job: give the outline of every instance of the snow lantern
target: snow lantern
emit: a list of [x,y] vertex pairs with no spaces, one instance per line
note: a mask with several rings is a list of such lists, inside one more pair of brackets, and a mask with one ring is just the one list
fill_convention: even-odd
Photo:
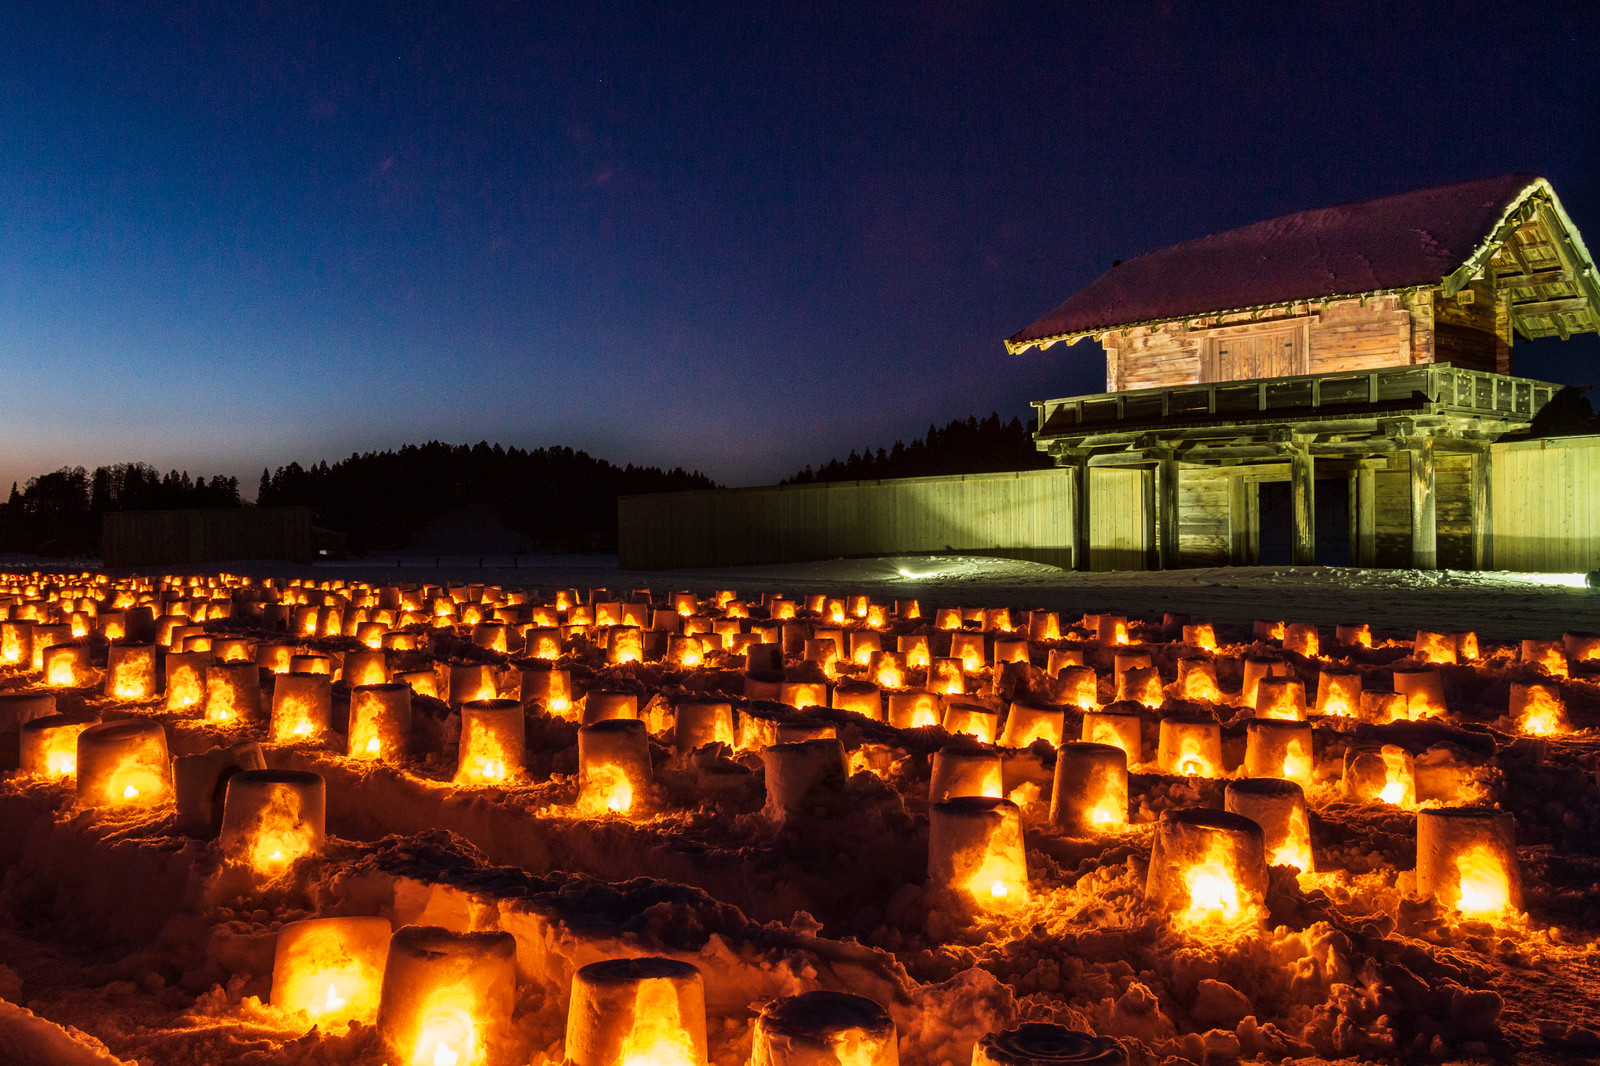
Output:
[[407,683],[392,682],[383,684],[354,687],[350,694],[348,738],[348,754],[353,758],[368,761],[396,762],[405,755],[411,730],[412,688]]
[[622,625],[612,625],[607,634],[607,654],[609,662],[614,665],[644,661],[644,650],[642,630],[638,626]]
[[1058,746],[1063,740],[1065,714],[1063,707],[1057,705],[1017,700],[1009,706],[999,744],[1004,747],[1017,748],[1027,747],[1042,738],[1053,746]]
[[1417,827],[1417,892],[1423,896],[1433,895],[1444,905],[1456,909],[1466,917],[1492,919],[1522,911],[1521,885],[1514,838],[1514,820],[1511,813],[1490,808],[1439,808],[1419,811]]
[[1314,873],[1308,819],[1304,794],[1300,785],[1292,781],[1265,777],[1252,777],[1228,782],[1225,792],[1225,809],[1257,823],[1262,828],[1265,854],[1270,865],[1294,866],[1302,873]]
[[705,656],[705,648],[700,636],[672,634],[668,637],[667,648],[667,659],[672,663],[686,669],[698,668],[704,664]]
[[943,695],[960,695],[965,693],[965,665],[960,657],[939,657],[932,660],[929,670],[928,687],[933,691]]
[[1524,682],[1512,682],[1510,693],[1510,716],[1519,731],[1536,736],[1558,735],[1568,731],[1564,702],[1556,685],[1543,682]]
[[156,646],[152,644],[113,644],[108,649],[108,662],[105,681],[105,695],[113,699],[134,701],[151,699],[157,692],[156,663]]
[[1220,777],[1223,768],[1220,725],[1212,716],[1198,713],[1177,713],[1163,717],[1160,722],[1158,742],[1157,762],[1160,773],[1194,777]]
[[1152,666],[1136,666],[1117,672],[1115,699],[1119,701],[1134,701],[1152,709],[1160,706],[1165,698],[1164,687],[1158,670]]
[[712,743],[719,743],[735,747],[733,708],[728,701],[696,699],[684,701],[675,705],[674,744],[679,753],[686,753]]
[[298,646],[290,644],[276,643],[266,643],[257,646],[255,660],[258,667],[274,674],[291,672],[291,660],[298,651]]
[[1288,677],[1288,665],[1279,659],[1262,656],[1247,656],[1244,662],[1243,677],[1240,699],[1240,705],[1252,708],[1256,706],[1258,685],[1262,679],[1268,677]]
[[341,674],[342,680],[351,687],[388,683],[391,679],[389,666],[386,654],[382,650],[364,649],[344,653]]
[[824,807],[843,793],[847,775],[847,764],[843,746],[838,739],[817,739],[794,742],[772,743],[762,748],[766,796],[764,812],[769,818],[780,821],[796,815],[809,814],[819,807]]
[[1351,800],[1368,803],[1382,803],[1394,806],[1409,807],[1415,804],[1415,775],[1413,758],[1405,749],[1395,745],[1352,747],[1346,751],[1343,774],[1344,792]]
[[7,621],[0,624],[0,665],[15,666],[32,662],[32,623],[20,621]]
[[1392,692],[1364,690],[1361,695],[1360,709],[1360,718],[1364,721],[1381,724],[1407,720],[1408,716],[1405,696]]
[[1177,676],[1178,692],[1182,699],[1215,702],[1221,701],[1221,693],[1216,674],[1215,663],[1210,659],[1192,656],[1179,659],[1177,663]]
[[503,654],[509,652],[508,626],[500,621],[488,620],[479,622],[472,627],[471,640],[475,645]]
[[1072,742],[1061,746],[1057,754],[1049,820],[1066,833],[1077,835],[1121,829],[1127,826],[1129,799],[1127,753],[1119,746],[1098,743]]
[[613,718],[585,724],[578,731],[579,783],[578,809],[588,817],[611,814],[626,815],[640,808],[641,794],[649,787],[652,777],[647,725],[636,718]]
[[974,1049],[972,1066],[1127,1066],[1129,1060],[1126,1050],[1115,1039],[1074,1031],[1057,1024],[1034,1022],[1003,1031],[989,1033],[980,1039]]
[[90,712],[53,713],[54,697],[50,694],[27,694],[41,703],[47,701],[51,710],[22,722],[19,733],[20,770],[24,774],[49,780],[72,780],[76,773],[78,736],[90,726],[99,723],[98,716]]
[[1342,623],[1336,626],[1336,641],[1340,644],[1352,647],[1372,647],[1372,637],[1370,625],[1363,623]]
[[857,665],[866,666],[870,664],[873,655],[882,651],[880,633],[865,631],[853,631],[848,634],[849,660]]
[[70,626],[58,625],[34,624],[31,630],[31,650],[30,671],[36,673],[46,672],[46,653],[49,648],[65,644],[72,639]]
[[1298,679],[1287,677],[1263,677],[1258,683],[1256,690],[1255,713],[1258,718],[1297,721],[1304,720],[1306,713],[1306,703],[1304,686]]
[[1319,673],[1314,709],[1317,715],[1339,717],[1356,717],[1360,710],[1363,681],[1359,670],[1335,666],[1324,666]]
[[331,715],[331,677],[325,674],[305,673],[286,673],[274,676],[271,709],[272,740],[281,743],[322,739],[329,727]]
[[306,770],[243,770],[227,779],[219,844],[226,860],[247,865],[259,875],[270,879],[283,875],[299,858],[319,854],[325,841],[326,787],[323,777]]
[[1246,749],[1244,761],[1244,776],[1252,778],[1277,778],[1305,785],[1310,783],[1313,768],[1312,727],[1309,722],[1257,718],[1246,723]]
[[1031,653],[1029,641],[1024,638],[1004,637],[995,639],[993,650],[993,661],[994,665],[1011,662],[1022,663],[1030,663]]
[[931,881],[961,894],[984,909],[1007,909],[1026,902],[1029,893],[1019,806],[1007,799],[982,796],[961,796],[931,804],[928,868]]
[[1056,682],[1056,698],[1059,702],[1087,711],[1099,707],[1098,690],[1098,675],[1093,668],[1080,663],[1060,663],[1053,672]]
[[897,636],[897,650],[902,657],[906,666],[912,669],[927,669],[932,662],[928,637],[922,634],[912,634]]
[[1447,712],[1441,674],[1436,666],[1429,665],[1412,668],[1398,668],[1394,671],[1393,686],[1396,693],[1405,697],[1408,717],[1412,720],[1442,716]]
[[1421,663],[1447,665],[1454,665],[1457,661],[1458,642],[1455,634],[1426,631],[1420,631],[1415,634],[1412,657]]
[[703,1066],[708,1061],[704,986],[700,970],[692,964],[668,958],[647,957],[599,961],[581,967],[574,975],[568,1011],[564,1053],[568,1066]]
[[954,632],[951,637],[950,657],[960,659],[964,672],[979,672],[986,666],[985,639],[982,633]]
[[967,735],[984,744],[993,744],[998,736],[999,712],[991,707],[959,700],[946,701],[942,725],[945,731],[952,735]]
[[77,795],[85,804],[109,807],[146,807],[169,803],[172,798],[172,772],[165,730],[159,722],[146,719],[132,718],[88,726],[78,734],[76,755]]
[[585,697],[581,717],[582,723],[586,725],[602,721],[618,719],[638,719],[638,696],[632,692],[616,690],[596,689],[588,692]]
[[43,650],[43,685],[54,688],[74,688],[89,683],[92,677],[88,645],[63,643],[51,646]]
[[1251,819],[1232,812],[1200,808],[1166,809],[1158,820],[1146,881],[1146,898],[1181,925],[1194,930],[1225,929],[1258,918],[1267,883],[1263,828]]
[[525,703],[537,700],[547,714],[562,717],[568,716],[572,710],[572,695],[569,671],[552,669],[546,670],[524,669],[521,675],[520,696]]
[[919,688],[889,692],[887,699],[888,722],[892,727],[903,729],[909,729],[940,725],[943,717],[940,696]]
[[377,1026],[381,1039],[403,1066],[507,1066],[516,985],[514,936],[502,931],[455,933],[436,926],[404,926],[392,935],[383,972]]
[[841,992],[818,990],[774,1000],[763,1007],[755,1022],[750,1066],[899,1066],[896,1026],[887,1010],[873,1000]]
[[234,728],[260,716],[259,670],[253,662],[238,662],[222,663],[212,662],[205,669],[206,696],[205,703],[205,720],[209,725]]
[[[1553,678],[1568,678],[1568,666],[1564,642],[1524,639],[1521,644],[1520,655],[1521,661],[1532,663],[1540,667]],[[34,636],[36,655],[39,638],[37,630],[41,627],[36,627]]]
[[958,796],[984,796],[995,798],[1003,797],[1001,763],[998,751],[967,743],[952,743],[942,748],[932,756],[929,798],[930,803],[937,803]]
[[882,692],[879,686],[869,681],[846,680],[839,683],[832,693],[833,708],[852,711],[878,721],[884,720]]
[[559,627],[549,626],[536,626],[528,628],[524,635],[524,652],[529,657],[552,661],[561,658],[561,633]]
[[332,677],[334,670],[334,663],[330,656],[315,652],[294,654],[289,659],[289,672],[320,674]]
[[1292,652],[1308,658],[1318,657],[1320,650],[1320,639],[1317,627],[1313,624],[1301,623],[1295,623],[1285,626],[1282,645],[1285,651]]
[[324,1029],[354,1021],[369,1025],[376,1020],[385,963],[389,952],[391,929],[389,921],[381,917],[332,917],[303,920],[284,925],[277,935],[269,1003],[281,1012],[303,1016]]
[[448,684],[449,702],[457,706],[474,701],[499,698],[499,691],[493,665],[488,663],[450,663],[448,669]]
[[525,773],[525,717],[521,701],[512,699],[493,699],[471,702],[463,705],[460,712],[461,727],[458,752],[458,765],[453,781],[459,785],[502,785],[518,781]]
[[1120,646],[1129,644],[1129,635],[1126,617],[1122,616],[1103,614],[1098,616],[1096,638],[1099,644],[1111,646]]
[[1182,643],[1207,651],[1215,651],[1218,646],[1214,628],[1210,623],[1199,623],[1183,625],[1181,633]]

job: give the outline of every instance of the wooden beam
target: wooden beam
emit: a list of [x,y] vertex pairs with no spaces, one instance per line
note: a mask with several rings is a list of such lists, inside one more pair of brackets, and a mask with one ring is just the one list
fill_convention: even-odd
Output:
[[1422,570],[1437,569],[1437,511],[1435,466],[1433,440],[1427,436],[1410,442],[1410,485],[1412,552],[1412,568]]
[[1578,288],[1588,303],[1600,312],[1600,282],[1593,276],[1591,264],[1583,263],[1570,245],[1571,237],[1566,231],[1549,203],[1540,203],[1538,209],[1539,217],[1544,224],[1557,259],[1565,270],[1572,275]]
[[1357,490],[1352,499],[1352,506],[1356,511],[1357,538],[1354,543],[1356,565],[1372,568],[1377,565],[1376,550],[1376,471],[1370,466],[1364,465],[1357,470]]
[[1495,280],[1495,287],[1501,289],[1523,288],[1556,283],[1571,283],[1575,280],[1570,273],[1563,269],[1540,271],[1515,275],[1498,276]]
[[1474,567],[1479,570],[1493,569],[1492,448],[1482,446],[1473,457],[1470,477],[1472,546]]
[[1069,479],[1069,497],[1072,510],[1071,521],[1071,537],[1072,566],[1075,571],[1086,572],[1090,569],[1091,537],[1090,514],[1090,483],[1091,469],[1088,464],[1088,455],[1071,457],[1065,465],[1066,474]]
[[1315,566],[1315,548],[1314,461],[1305,446],[1297,446],[1290,450],[1293,539],[1291,562],[1297,566]]
[[1158,556],[1161,569],[1176,569],[1179,565],[1179,465],[1171,450],[1166,450],[1155,467],[1157,519]]
[[1512,301],[1511,309],[1514,314],[1533,315],[1550,315],[1588,311],[1591,306],[1589,299],[1581,297],[1574,297],[1525,302]]

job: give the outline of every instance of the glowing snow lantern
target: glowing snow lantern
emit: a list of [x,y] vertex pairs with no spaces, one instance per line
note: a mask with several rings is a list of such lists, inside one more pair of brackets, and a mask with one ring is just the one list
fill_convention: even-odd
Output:
[[259,668],[275,674],[291,672],[293,658],[298,652],[297,646],[288,644],[274,643],[267,643],[256,646],[255,660]]
[[1255,620],[1252,624],[1253,638],[1258,641],[1283,640],[1285,632],[1285,624],[1280,621]]
[[1317,715],[1356,718],[1360,711],[1363,680],[1359,670],[1330,666],[1325,666],[1320,670],[1314,709]]
[[448,664],[448,682],[449,702],[454,705],[481,700],[498,698],[499,693],[494,666],[488,663],[457,663]]
[[958,700],[946,701],[942,725],[946,732],[952,735],[968,735],[985,744],[993,744],[998,736],[999,711],[986,706]]
[[864,681],[845,681],[836,686],[832,694],[832,704],[834,708],[852,711],[881,722],[884,718],[882,691],[876,684]]
[[1084,713],[1079,740],[1088,743],[1118,747],[1123,751],[1129,764],[1139,763],[1143,758],[1142,721],[1138,714],[1109,709],[1092,711]]
[[1557,687],[1551,684],[1538,682],[1513,682],[1510,691],[1510,715],[1519,731],[1536,736],[1558,735],[1568,731],[1564,702]]
[[509,649],[508,628],[506,624],[498,621],[480,621],[472,627],[471,639],[474,645],[505,654]]
[[[49,711],[21,723],[19,734],[20,771],[24,774],[48,780],[71,781],[76,775],[78,737],[86,728],[99,722],[98,716],[90,712],[77,711],[58,714]],[[48,699],[53,709],[53,696],[42,694],[41,699]]]
[[683,668],[690,669],[703,665],[705,658],[705,648],[700,636],[692,636],[674,634],[668,637],[667,656],[669,661]]
[[41,673],[46,671],[46,653],[49,648],[67,644],[72,638],[70,626],[35,624],[31,631],[31,657],[30,668],[32,672]]
[[1025,748],[1042,739],[1057,747],[1063,740],[1065,713],[1064,709],[1058,705],[1019,700],[1012,702],[1008,710],[999,742],[1001,746],[1011,748]]
[[1422,663],[1452,665],[1456,663],[1458,643],[1455,634],[1418,631],[1413,642],[1413,658]]
[[607,638],[608,660],[615,665],[643,661],[644,657],[642,630],[636,626],[613,625],[608,632]]
[[1493,919],[1521,912],[1522,896],[1514,836],[1514,819],[1510,813],[1489,808],[1442,808],[1419,811],[1417,829],[1417,892],[1423,896],[1434,895],[1440,902],[1470,918]]
[[1350,748],[1345,754],[1343,784],[1346,795],[1354,801],[1404,807],[1413,806],[1416,801],[1414,760],[1406,750],[1396,745],[1384,745],[1378,748]]
[[1084,654],[1082,648],[1050,648],[1047,654],[1046,671],[1051,677],[1058,677],[1064,668],[1084,666]]
[[1001,760],[998,752],[968,744],[950,744],[933,754],[929,797],[930,803],[937,803],[957,796],[983,796],[998,798],[1003,797]]
[[331,716],[331,677],[325,674],[301,673],[275,675],[271,706],[271,724],[273,740],[280,743],[320,740],[328,729]]
[[246,770],[235,774],[227,780],[219,844],[226,859],[248,866],[260,876],[270,879],[283,876],[298,859],[320,853],[325,840],[326,788],[323,778],[314,772],[290,770]]
[[1309,722],[1272,719],[1254,719],[1247,723],[1246,749],[1244,763],[1244,775],[1253,778],[1278,778],[1305,785],[1310,783],[1313,769],[1312,728]]
[[214,656],[217,660],[225,662],[254,661],[254,650],[252,642],[246,638],[219,638],[214,639],[212,650]]
[[906,685],[906,668],[903,658],[897,652],[874,652],[868,665],[868,676],[883,689],[897,689]]
[[32,623],[18,621],[7,621],[0,625],[0,665],[15,666],[32,662]]
[[411,731],[412,689],[407,683],[394,682],[379,685],[359,686],[351,690],[350,700],[347,754],[352,758],[365,761],[397,762],[405,753]]
[[868,998],[838,992],[817,990],[772,1001],[763,1008],[755,1022],[750,1066],[898,1066],[897,1034],[893,1019],[883,1007]]
[[1317,627],[1311,624],[1294,623],[1286,626],[1283,635],[1283,650],[1311,658],[1316,657],[1320,651],[1320,640]]
[[1600,635],[1589,633],[1564,633],[1562,638],[1564,653],[1568,659],[1583,662],[1600,661]]
[[88,646],[75,644],[58,644],[45,649],[43,653],[43,685],[55,688],[74,688],[89,683],[91,676]]
[[1127,754],[1121,747],[1104,744],[1072,742],[1061,746],[1058,752],[1051,800],[1050,821],[1068,834],[1083,834],[1121,829],[1127,825],[1129,800]]
[[586,816],[625,815],[638,811],[652,778],[648,734],[646,724],[636,718],[618,718],[594,722],[581,726],[578,731],[579,783],[578,810]]
[[1159,707],[1165,698],[1164,687],[1158,670],[1150,665],[1122,670],[1116,674],[1116,685],[1115,700],[1119,701],[1130,700],[1151,708]]
[[78,734],[76,758],[77,794],[81,802],[92,806],[142,808],[169,803],[172,797],[172,773],[165,731],[159,722],[135,718],[89,726]]
[[551,626],[531,627],[525,632],[525,653],[530,657],[553,661],[560,658],[562,649],[560,628]]
[[1244,663],[1243,678],[1240,700],[1242,706],[1253,708],[1257,705],[1258,688],[1262,679],[1268,677],[1288,677],[1288,665],[1279,659],[1262,656],[1247,656]]
[[1028,886],[1019,807],[1008,799],[980,796],[962,796],[935,803],[930,806],[929,875],[933,882],[958,893],[983,909],[1008,909],[1027,902]]
[[1034,610],[1029,612],[1027,628],[1028,638],[1033,641],[1052,641],[1059,640],[1061,636],[1060,618],[1057,612],[1041,610]]
[[561,717],[567,717],[572,712],[572,696],[570,674],[565,670],[540,670],[526,669],[522,671],[520,693],[524,702],[529,703],[537,701],[546,713]]
[[597,722],[618,719],[637,719],[639,715],[638,698],[633,692],[600,689],[596,689],[586,693],[581,719],[585,725]]
[[1215,651],[1218,645],[1213,626],[1209,624],[1202,623],[1184,625],[1182,629],[1182,643],[1207,651]]
[[1380,724],[1408,720],[1408,714],[1405,696],[1393,692],[1373,691],[1364,690],[1361,695],[1360,708],[1360,718],[1364,721]]
[[940,725],[943,717],[941,700],[938,695],[922,690],[904,690],[888,693],[887,708],[889,724],[895,728],[910,729]]
[[1147,875],[1146,899],[1165,911],[1179,924],[1195,930],[1225,930],[1237,927],[1241,922],[1258,920],[1267,885],[1267,872],[1263,831],[1257,823],[1233,812],[1191,808],[1164,810],[1158,822]]
[[1103,614],[1098,616],[1096,630],[1096,639],[1101,645],[1116,646],[1127,645],[1129,641],[1128,627],[1126,618],[1122,616]]
[[675,747],[681,753],[692,751],[709,744],[718,743],[733,747],[735,743],[733,709],[731,703],[724,701],[697,699],[684,701],[675,705],[674,732]]
[[302,1016],[324,1030],[353,1021],[371,1025],[377,1017],[382,980],[391,937],[390,921],[380,917],[328,917],[284,924],[277,935],[269,1003],[280,1012]]
[[325,675],[332,677],[334,670],[333,660],[330,656],[319,653],[301,653],[290,656],[289,661],[289,672]]
[[1164,774],[1198,777],[1219,777],[1223,771],[1220,724],[1209,715],[1181,713],[1166,716],[1160,720],[1157,760],[1159,771]]
[[1294,866],[1302,873],[1314,873],[1308,818],[1303,789],[1293,781],[1264,777],[1253,777],[1228,782],[1225,792],[1225,809],[1248,818],[1258,824],[1263,832],[1265,854],[1270,865]]
[[993,661],[996,666],[1002,663],[1028,663],[1030,659],[1030,645],[1026,639],[1002,637],[994,640]]
[[1336,626],[1336,641],[1340,644],[1352,647],[1372,647],[1372,636],[1370,626],[1365,623],[1343,623]]
[[951,637],[950,657],[960,659],[964,671],[971,673],[981,671],[986,664],[985,647],[985,637],[980,633],[955,632]]
[[156,692],[156,646],[149,644],[115,644],[108,649],[108,663],[105,682],[105,695],[118,700],[144,700],[153,698]]
[[930,690],[945,695],[960,695],[965,693],[965,668],[963,660],[957,657],[941,657],[933,659],[929,672],[928,686]]
[[780,687],[778,700],[783,704],[800,709],[811,707],[826,707],[828,703],[828,685],[824,682],[806,682],[784,681]]
[[1213,660],[1197,657],[1188,657],[1177,660],[1177,678],[1178,692],[1182,699],[1218,702],[1222,699],[1216,675],[1216,669]]
[[958,608],[937,608],[934,615],[934,628],[941,630],[960,630],[962,626],[962,611]]
[[847,776],[847,762],[842,744],[836,739],[816,739],[795,742],[771,743],[761,749],[766,795],[764,814],[777,822],[826,809],[842,795]]
[[356,627],[355,638],[368,648],[375,650],[382,649],[387,631],[386,624],[376,621],[360,622]]
[[880,635],[876,632],[854,631],[848,634],[849,656],[851,662],[863,666],[870,665],[873,655],[882,651]]
[[[1546,641],[1526,639],[1521,642],[1520,661],[1532,663],[1540,667],[1553,677],[1565,679],[1568,675],[1568,667],[1564,644],[1559,641]],[[35,639],[36,648],[39,639],[36,626]]]
[[1447,712],[1441,674],[1436,666],[1425,666],[1413,668],[1399,668],[1394,671],[1393,686],[1396,693],[1405,697],[1408,717],[1412,720],[1444,716]]
[[898,636],[897,641],[897,649],[902,657],[906,667],[913,669],[927,669],[931,663],[931,659],[928,636],[919,634]]
[[1126,1050],[1114,1039],[1070,1030],[1060,1025],[1045,1023],[1028,1023],[1006,1031],[989,1033],[980,1039],[974,1049],[972,1066],[1127,1066],[1129,1060]]
[[585,965],[574,974],[564,1046],[565,1062],[571,1066],[704,1066],[707,1060],[704,990],[700,970],[691,964],[667,958],[649,957],[608,960]]
[[457,785],[502,785],[515,782],[523,776],[525,767],[525,717],[521,702],[510,698],[469,702],[461,707],[461,729],[458,754],[458,765],[454,780]]
[[1297,721],[1305,720],[1306,704],[1304,685],[1297,679],[1288,677],[1267,677],[1261,679],[1256,688],[1255,714],[1258,718]]
[[416,696],[425,696],[438,700],[440,693],[439,674],[432,666],[409,670],[398,671],[393,674],[393,681],[408,686]]
[[503,931],[455,933],[434,926],[406,926],[393,933],[384,968],[377,1022],[380,1036],[399,1066],[500,1066],[510,1062],[511,1022],[516,988],[514,936]]
[[391,680],[387,655],[381,650],[363,649],[356,651],[349,651],[344,654],[341,672],[341,679],[351,687],[366,685],[383,684]]

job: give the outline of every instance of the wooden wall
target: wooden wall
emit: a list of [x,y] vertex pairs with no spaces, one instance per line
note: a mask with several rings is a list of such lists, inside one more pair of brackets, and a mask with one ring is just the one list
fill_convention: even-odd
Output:
[[1536,572],[1585,573],[1600,567],[1600,435],[1494,444],[1493,448],[1494,556],[1495,569]]
[[115,512],[105,515],[103,526],[103,563],[108,568],[198,564],[237,560],[284,560],[308,564],[313,558],[312,511],[306,507],[249,507],[234,508]]
[[[661,569],[807,561],[840,557],[953,552],[1011,557],[1070,567],[1072,518],[1066,474],[1054,469],[1009,473],[797,485],[627,496],[618,500],[619,562],[624,568]],[[1147,473],[1138,470],[1094,469],[1091,474],[1092,565],[1097,569],[1141,569],[1146,560]]]

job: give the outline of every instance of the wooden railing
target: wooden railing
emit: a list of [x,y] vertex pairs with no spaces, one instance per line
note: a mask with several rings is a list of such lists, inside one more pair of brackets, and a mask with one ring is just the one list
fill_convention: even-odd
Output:
[[1196,384],[1100,394],[1034,402],[1038,417],[1038,438],[1176,421],[1187,423],[1363,413],[1362,409],[1489,416],[1514,421],[1530,421],[1563,386],[1545,382],[1453,367],[1448,362],[1330,374]]

